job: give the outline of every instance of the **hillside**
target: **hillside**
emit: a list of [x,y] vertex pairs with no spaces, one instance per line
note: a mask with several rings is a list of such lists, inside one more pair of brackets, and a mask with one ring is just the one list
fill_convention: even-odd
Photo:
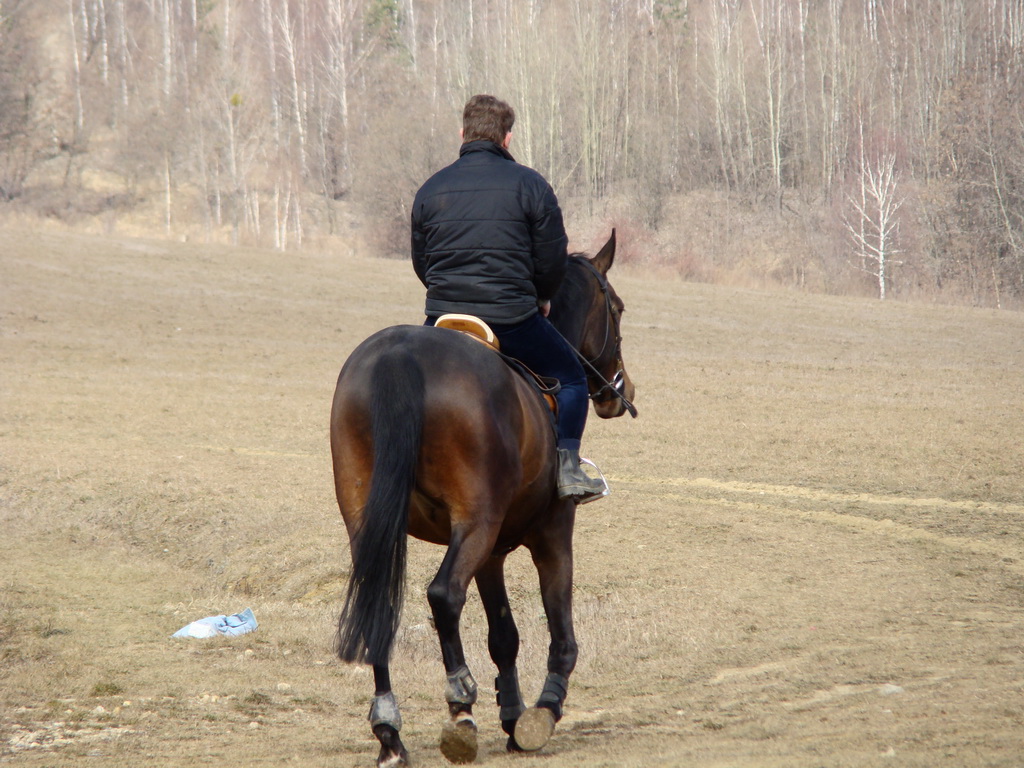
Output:
[[807,0],[564,0],[264,0],[240,3],[223,0],[5,0],[0,7],[0,223],[47,224],[98,234],[316,251],[353,239],[377,255],[405,252],[410,200],[424,179],[457,156],[461,109],[473,93],[496,93],[516,109],[512,153],[550,180],[565,208],[572,236],[587,245],[613,226],[627,232],[642,263],[663,265],[688,280],[738,287],[781,287],[805,292],[1019,309],[1024,295],[1024,110],[1024,8],[1018,0],[934,0],[928,3],[812,3]]

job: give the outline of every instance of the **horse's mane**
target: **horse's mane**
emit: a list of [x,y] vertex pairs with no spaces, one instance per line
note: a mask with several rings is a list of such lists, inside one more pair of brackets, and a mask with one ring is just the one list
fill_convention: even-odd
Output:
[[585,299],[588,293],[588,269],[585,263],[589,258],[585,253],[570,253],[565,276],[556,294],[552,299],[552,306],[549,318],[554,325],[571,344],[577,346],[582,337],[588,307]]

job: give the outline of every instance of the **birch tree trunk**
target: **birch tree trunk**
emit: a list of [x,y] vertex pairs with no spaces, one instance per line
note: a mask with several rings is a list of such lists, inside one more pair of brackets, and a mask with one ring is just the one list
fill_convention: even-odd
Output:
[[82,79],[81,64],[78,47],[78,34],[75,16],[74,0],[68,0],[68,15],[71,38],[73,73],[73,86],[75,105],[75,139],[76,143],[84,127],[84,110],[82,92]]
[[905,199],[899,192],[899,178],[896,169],[896,156],[892,153],[884,154],[873,162],[862,153],[858,175],[859,197],[848,195],[847,199],[854,209],[852,217],[844,217],[844,222],[854,244],[855,254],[860,261],[859,268],[876,278],[879,300],[885,300],[891,269],[897,263],[894,258],[900,252],[897,246],[900,224],[898,213]]

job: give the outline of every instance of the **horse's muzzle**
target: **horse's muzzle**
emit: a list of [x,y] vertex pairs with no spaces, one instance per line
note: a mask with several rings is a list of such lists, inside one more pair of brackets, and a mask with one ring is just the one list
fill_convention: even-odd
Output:
[[634,418],[639,414],[632,402],[635,393],[635,389],[628,375],[624,369],[619,369],[611,381],[594,395],[594,402],[595,412],[599,417],[607,419],[619,417],[627,412]]

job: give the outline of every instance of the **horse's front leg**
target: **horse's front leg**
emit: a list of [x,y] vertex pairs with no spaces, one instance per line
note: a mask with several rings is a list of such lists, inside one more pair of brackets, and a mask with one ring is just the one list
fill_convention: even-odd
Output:
[[476,577],[477,584],[488,622],[488,646],[491,657],[498,669],[498,675],[495,681],[500,718],[503,730],[508,734],[507,750],[516,752],[521,749],[514,739],[515,725],[525,709],[519,685],[516,663],[520,642],[518,630],[512,615],[504,579],[504,569],[505,555],[490,557]]
[[390,768],[409,765],[409,755],[399,736],[402,722],[398,706],[392,690],[388,665],[375,665],[373,668],[375,684],[375,693],[369,716],[371,727],[381,746],[377,762],[378,768]]
[[449,709],[450,719],[442,729],[440,748],[445,757],[453,763],[467,763],[475,760],[477,752],[477,727],[471,711],[477,697],[477,685],[466,663],[459,627],[460,618],[466,599],[468,585],[493,546],[493,538],[478,530],[470,534],[455,530],[449,548],[438,572],[428,588],[427,593],[440,643],[447,679],[445,694]]
[[529,545],[539,575],[542,599],[547,617],[550,636],[547,675],[541,694],[534,707],[525,711],[518,721],[515,730],[515,740],[523,750],[532,751],[542,748],[553,734],[556,722],[561,719],[563,706],[568,690],[568,680],[576,664],[578,649],[573,627],[572,610],[572,591],[573,569],[572,538],[575,510],[575,505],[567,499],[555,512],[550,525],[533,537]]

